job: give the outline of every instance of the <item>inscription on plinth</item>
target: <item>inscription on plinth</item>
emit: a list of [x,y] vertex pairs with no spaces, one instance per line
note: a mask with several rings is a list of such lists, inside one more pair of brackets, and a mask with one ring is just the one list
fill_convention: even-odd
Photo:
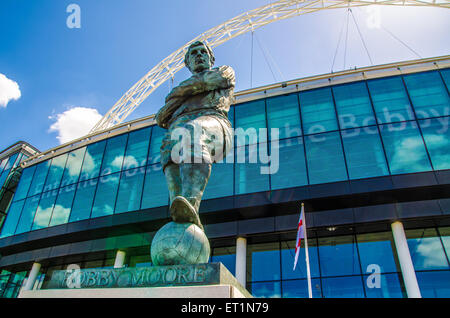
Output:
[[213,263],[211,264],[180,265],[166,266],[159,266],[136,268],[105,269],[101,268],[73,270],[62,270],[53,272],[51,279],[45,289],[86,288],[113,288],[136,287],[186,286],[220,284],[220,263]]
[[227,269],[222,263],[208,263],[204,264],[196,264],[157,266],[133,268],[103,268],[64,270],[54,271],[50,281],[41,289],[75,289],[118,288],[151,287],[201,286],[214,285],[227,285],[235,287],[246,297],[252,297],[250,293],[245,289]]

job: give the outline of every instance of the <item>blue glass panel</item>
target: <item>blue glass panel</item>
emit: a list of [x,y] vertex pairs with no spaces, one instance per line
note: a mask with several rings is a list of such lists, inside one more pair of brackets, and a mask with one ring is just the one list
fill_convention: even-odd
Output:
[[299,93],[301,113],[302,117],[304,134],[311,134],[334,130],[338,129],[335,110],[331,92],[331,89],[329,87],[301,92]]
[[86,151],[86,147],[83,147],[70,152],[68,156],[65,169],[63,175],[61,183],[61,187],[75,183],[78,181],[84,157]]
[[402,122],[404,123],[390,124],[380,126],[381,133],[391,173],[394,174],[409,173],[425,171],[430,171],[431,167],[422,138],[418,129],[416,122]]
[[348,171],[350,179],[356,179],[373,177],[387,175],[389,174],[386,161],[385,155],[381,144],[381,140],[376,126],[368,127],[352,129],[341,131]]
[[[306,167],[303,143],[303,139],[300,137],[281,140],[275,147],[271,149],[272,158],[271,165],[271,172],[270,176],[271,180],[271,189],[280,189],[305,185],[308,183],[307,178]],[[274,155],[278,153],[278,158]]]
[[339,236],[335,237],[331,237],[319,238],[319,253],[321,270],[322,276],[330,276],[353,275],[360,274],[360,265],[356,246],[353,236]]
[[73,204],[72,209],[69,220],[69,222],[72,222],[87,219],[90,217],[95,192],[97,185],[98,179],[90,179],[92,180],[85,181],[78,184]]
[[379,267],[381,273],[398,272],[400,271],[395,261],[394,253],[395,247],[391,232],[381,232],[379,233],[361,234],[357,236],[357,240],[361,265],[363,273],[373,273],[373,269],[369,266],[374,264]]
[[[282,275],[283,280],[291,279],[306,278],[307,276],[305,254],[304,240],[302,238],[299,253],[297,265],[295,271],[293,269],[295,254],[295,241],[281,241],[281,253]],[[308,239],[308,248],[310,267],[310,271],[311,277],[320,277],[317,249],[317,244],[315,239]]]
[[32,196],[36,194],[41,193],[43,188],[44,184],[50,164],[49,165],[50,161],[45,161],[38,164],[35,171],[28,195],[28,196]]
[[133,168],[145,166],[147,162],[147,154],[149,146],[150,139],[151,127],[132,132],[129,135],[123,166],[123,170],[127,170]]
[[[282,298],[309,298],[308,289],[308,283],[306,279],[300,279],[297,280],[282,281],[282,289],[283,293]],[[311,279],[312,298],[322,298],[320,279]]]
[[8,163],[9,158],[8,157],[3,159],[0,161],[0,175],[6,165],[7,161]]
[[372,276],[368,275],[363,277],[364,281],[364,285],[366,293],[367,298],[406,298],[406,293],[404,289],[401,284],[399,274],[372,274]]
[[19,154],[20,153],[16,153],[9,157],[9,158],[5,166],[4,170],[12,169],[14,167],[14,163],[15,163],[17,158]]
[[345,164],[339,132],[332,132],[317,135],[305,136],[305,142],[306,152],[310,184],[324,183],[347,180],[347,173],[345,168]]
[[376,123],[366,85],[363,81],[355,83],[340,85],[332,88],[336,104],[340,126],[341,129],[360,127],[372,125],[376,124]]
[[253,297],[260,298],[281,298],[281,284],[280,280],[275,282],[266,282],[254,283],[248,284],[248,289],[253,296]]
[[116,199],[120,173],[116,173],[100,177],[95,196],[91,217],[92,218],[113,214]]
[[5,186],[6,186],[6,182],[5,182],[8,177],[9,174],[11,170],[9,168],[8,170],[4,170],[0,177],[0,189]]
[[[235,126],[234,126],[236,138],[236,146],[246,145],[251,144],[258,142],[267,142],[267,135],[259,134],[259,128],[267,128],[266,123],[265,100],[258,100],[247,103],[240,104],[235,107]],[[247,135],[238,132],[242,131],[240,130],[247,132]],[[251,133],[253,131],[256,135]]]
[[417,118],[419,119],[442,116],[446,116],[450,115],[450,99],[446,88],[438,72],[436,71],[420,73],[405,75],[404,78]]
[[450,271],[431,271],[427,272],[416,272],[416,275],[421,293],[421,296],[425,298],[450,298]]
[[77,187],[76,184],[74,184],[60,189],[56,200],[51,219],[49,226],[53,226],[67,223],[68,222],[73,200],[75,195],[75,191]]
[[401,77],[389,77],[387,78],[375,79],[367,82],[378,121],[380,124],[385,123],[398,122],[410,120],[414,120],[414,116],[406,90]]
[[31,185],[31,183],[36,167],[36,165],[26,168],[22,171],[22,174],[14,196],[14,201],[20,200],[25,198]]
[[32,230],[40,229],[43,228],[48,227],[52,213],[54,205],[58,193],[57,189],[52,191],[44,192],[41,196],[34,220]]
[[4,273],[6,274],[0,275],[0,297],[4,298],[3,295],[5,292],[7,288],[7,284],[10,277],[9,273]]
[[142,198],[141,209],[151,208],[156,207],[168,205],[169,195],[167,188],[167,183],[160,164],[155,164],[147,166],[143,193]]
[[233,128],[234,126],[234,108],[236,107],[232,106],[231,106],[228,113],[228,118],[232,126]]
[[442,76],[442,78],[443,78],[447,88],[447,90],[450,90],[450,68],[445,69],[441,70],[440,71],[440,72]]
[[425,270],[430,270],[449,269],[449,265],[443,249],[443,247],[435,229],[429,228],[430,229],[410,230],[405,231],[410,252],[414,267],[416,271]]
[[156,126],[152,126],[151,139],[149,151],[148,162],[148,164],[155,164],[159,162],[160,162],[161,157],[160,152],[160,148],[162,144],[162,141],[167,130],[155,125]]
[[58,188],[59,187],[64,170],[67,159],[68,154],[63,154],[52,159],[51,162],[48,174],[44,188],[44,192],[54,189]]
[[234,254],[232,255],[220,255],[212,256],[210,260],[211,263],[215,263],[219,262],[223,263],[225,267],[229,270],[232,275],[235,275],[235,256]]
[[449,260],[450,263],[450,227],[441,227],[440,226],[439,231],[444,248],[446,252],[447,257]]
[[279,139],[283,139],[287,138],[301,136],[301,130],[299,108],[297,94],[291,94],[289,95],[285,95],[269,98],[267,100],[267,111],[269,135],[270,137],[272,127],[279,130]]
[[279,280],[281,279],[280,256],[280,251],[278,242],[276,243],[253,244],[248,246],[247,265],[247,281],[255,282],[260,281]]
[[22,201],[13,202],[10,206],[4,223],[2,229],[0,237],[2,238],[5,237],[14,235],[15,230],[18,223],[25,200],[20,200]]
[[139,210],[140,206],[141,196],[143,188],[144,177],[145,173],[145,167],[128,170],[121,173],[121,177],[117,200],[115,208],[115,213],[119,213],[132,211]]
[[103,153],[105,149],[106,144],[105,140],[92,144],[87,147],[83,162],[80,178],[80,182],[88,179],[94,178],[99,176],[100,168],[102,163]]
[[232,247],[214,248],[213,251],[212,255],[210,259],[210,263],[221,262],[234,276],[235,274],[235,267],[236,259],[235,248],[234,246]]
[[268,170],[268,164],[262,164],[257,153],[264,147],[268,146],[264,143],[262,144],[254,144],[249,146],[239,147],[236,149],[235,180],[235,194],[240,194],[257,192],[269,190],[269,174],[263,174],[261,171]]
[[204,192],[203,199],[208,199],[221,197],[232,196],[233,194],[233,164],[220,163],[216,163],[212,165],[212,169],[210,178]]
[[40,195],[35,195],[37,196],[30,197],[25,200],[25,203],[16,229],[15,234],[18,234],[30,231],[38,205],[40,197]]
[[102,176],[120,171],[122,168],[123,161],[126,144],[127,142],[128,134],[124,134],[108,139],[107,142],[103,158],[103,161],[100,175]]
[[23,153],[18,153],[18,155],[15,160],[13,164],[12,169],[16,168],[19,164],[21,161],[23,155],[21,154]]
[[323,297],[327,298],[364,298],[364,292],[360,276],[350,276],[346,277],[324,278],[322,280]]
[[419,123],[425,142],[427,148],[430,155],[434,170],[439,170],[450,169],[450,128],[449,130],[450,117],[441,117],[434,119],[428,119],[419,121]]

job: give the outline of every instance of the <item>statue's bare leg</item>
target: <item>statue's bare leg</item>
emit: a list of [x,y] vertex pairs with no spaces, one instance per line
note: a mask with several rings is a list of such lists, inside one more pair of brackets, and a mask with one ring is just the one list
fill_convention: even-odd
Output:
[[182,188],[182,196],[176,197],[171,205],[171,215],[174,221],[182,223],[187,222],[193,223],[203,229],[199,216],[199,208],[202,196],[208,181],[211,171],[211,164],[207,163],[185,163],[180,165],[180,173]]
[[181,189],[182,183],[181,185],[180,169],[179,165],[172,163],[170,163],[165,167],[164,172],[168,186],[169,194],[170,204],[171,206],[173,201],[178,195],[179,197],[182,193]]

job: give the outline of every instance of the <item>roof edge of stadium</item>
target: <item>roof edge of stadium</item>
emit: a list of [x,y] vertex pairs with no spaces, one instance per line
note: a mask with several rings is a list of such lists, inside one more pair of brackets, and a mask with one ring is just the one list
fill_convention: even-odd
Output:
[[[374,78],[391,76],[445,68],[450,67],[450,55],[418,59],[391,63],[352,69],[331,73],[306,77],[262,86],[235,92],[236,99],[235,104],[246,102],[253,100],[295,92],[304,90]],[[155,114],[133,120],[99,131],[95,132],[55,147],[31,157],[21,163],[22,167],[30,166],[64,153],[77,149],[89,144],[127,132],[150,126],[155,124]]]
[[0,160],[5,158],[19,151],[23,150],[28,155],[32,156],[37,154],[41,152],[35,147],[27,142],[23,141],[18,141],[4,149],[4,150],[0,151]]
[[[361,80],[368,79],[418,72],[423,70],[419,68],[415,68],[410,70],[400,69],[410,66],[418,66],[418,64],[433,64],[437,67],[428,68],[427,70],[445,68],[450,67],[450,55],[444,55],[442,56],[410,60],[364,67],[350,69],[336,72],[310,76],[262,86],[244,90],[235,93],[236,103],[248,102],[248,98],[243,98],[254,94],[263,93],[267,96],[280,95],[268,91],[277,90],[291,86],[297,86],[299,91],[307,89],[311,89],[322,86],[326,86],[355,81],[359,76]],[[281,94],[286,94],[286,90],[284,90]]]

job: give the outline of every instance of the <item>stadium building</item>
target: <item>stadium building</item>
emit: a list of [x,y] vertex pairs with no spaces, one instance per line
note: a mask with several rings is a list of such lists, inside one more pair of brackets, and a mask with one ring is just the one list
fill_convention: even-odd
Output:
[[[299,79],[238,92],[229,114],[233,127],[254,128],[267,134],[256,141],[249,138],[234,153],[244,150],[248,159],[253,152],[271,154],[271,161],[243,162],[228,159],[215,165],[200,208],[201,218],[211,245],[210,262],[222,262],[255,297],[308,297],[304,241],[297,266],[293,271],[295,241],[301,202],[305,205],[313,297],[450,297],[450,97],[450,55],[357,69]],[[2,223],[0,243],[0,297],[16,297],[21,289],[45,289],[53,271],[65,269],[74,264],[84,268],[150,266],[150,245],[155,232],[169,220],[167,187],[160,163],[159,149],[164,130],[156,126],[152,116],[117,125],[41,153],[22,141],[0,153],[1,207]],[[271,133],[273,128],[278,128],[278,135]]]

